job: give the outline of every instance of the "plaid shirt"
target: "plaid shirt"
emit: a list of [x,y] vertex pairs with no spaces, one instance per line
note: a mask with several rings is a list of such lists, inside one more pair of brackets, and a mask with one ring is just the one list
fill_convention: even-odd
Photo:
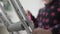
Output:
[[38,14],[37,18],[35,18],[31,15],[33,22],[34,20],[35,27],[38,27],[46,29],[50,29],[51,27],[53,34],[60,34],[60,1],[52,3],[52,5],[44,7],[45,8],[40,9]]

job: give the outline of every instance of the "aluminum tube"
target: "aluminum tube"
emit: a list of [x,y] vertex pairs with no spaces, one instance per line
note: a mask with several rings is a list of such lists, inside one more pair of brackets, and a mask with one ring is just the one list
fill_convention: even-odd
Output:
[[24,28],[21,23],[14,23],[16,24],[12,24],[8,27],[8,31],[13,32],[13,31],[17,31],[24,30]]

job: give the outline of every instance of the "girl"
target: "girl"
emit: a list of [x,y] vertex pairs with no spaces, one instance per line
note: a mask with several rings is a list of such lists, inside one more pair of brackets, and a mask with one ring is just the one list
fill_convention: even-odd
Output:
[[35,26],[37,29],[36,29],[31,33],[39,33],[38,30],[39,32],[40,28],[42,28],[46,30],[50,30],[52,33],[53,34],[60,34],[60,0],[43,0],[44,4],[45,2],[45,7],[39,10],[39,12],[37,18],[34,18],[30,13],[31,20],[34,22]]

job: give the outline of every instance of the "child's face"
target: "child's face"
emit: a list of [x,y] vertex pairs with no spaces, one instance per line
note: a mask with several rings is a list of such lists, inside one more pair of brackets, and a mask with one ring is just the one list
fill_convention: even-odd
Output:
[[46,4],[49,4],[52,0],[44,0],[45,5]]

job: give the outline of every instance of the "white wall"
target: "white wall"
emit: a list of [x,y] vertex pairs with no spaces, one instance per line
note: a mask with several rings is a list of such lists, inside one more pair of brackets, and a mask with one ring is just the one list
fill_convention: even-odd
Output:
[[36,17],[39,9],[43,7],[44,6],[41,0],[20,0],[20,1],[23,6],[25,10],[30,10],[31,13]]

